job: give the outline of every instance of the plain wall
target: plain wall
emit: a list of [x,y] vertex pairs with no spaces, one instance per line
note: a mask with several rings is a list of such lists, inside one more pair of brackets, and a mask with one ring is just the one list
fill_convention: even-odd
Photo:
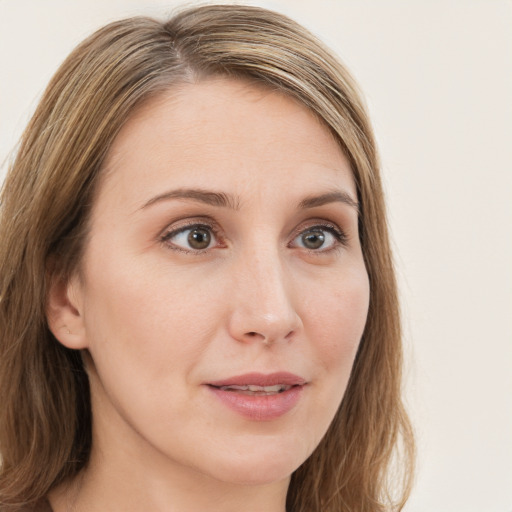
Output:
[[[271,2],[252,2],[293,16],[330,44],[354,73],[366,95],[379,142],[402,296],[407,352],[407,396],[417,435],[419,453],[417,482],[406,512],[512,512],[512,1],[502,0],[278,0]],[[4,162],[20,135],[42,91],[59,64],[81,39],[106,22],[133,14],[166,15],[177,2],[149,0],[0,0],[0,162]]]

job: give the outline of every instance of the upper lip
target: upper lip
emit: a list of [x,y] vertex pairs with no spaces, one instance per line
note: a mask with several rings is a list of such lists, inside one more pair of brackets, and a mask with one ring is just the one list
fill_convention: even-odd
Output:
[[268,386],[283,385],[289,386],[302,385],[306,384],[306,380],[304,378],[288,372],[278,372],[267,374],[254,372],[230,377],[225,379],[209,382],[207,382],[208,385],[216,387],[235,386],[244,386],[251,385],[264,387]]

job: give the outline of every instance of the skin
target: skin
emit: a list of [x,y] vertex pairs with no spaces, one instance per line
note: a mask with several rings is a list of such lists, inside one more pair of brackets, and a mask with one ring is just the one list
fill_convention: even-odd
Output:
[[[240,511],[283,512],[290,475],[308,457],[321,440],[341,402],[368,313],[369,287],[358,235],[356,190],[349,163],[328,130],[303,106],[288,97],[247,82],[217,78],[174,89],[146,103],[126,123],[110,151],[92,211],[90,235],[79,273],[66,283],[54,283],[50,291],[49,323],[57,338],[67,347],[84,350],[91,386],[93,414],[93,446],[90,464],[75,481],[62,485],[49,495],[54,511]],[[270,421],[253,421],[225,406],[204,383],[250,372],[270,373],[289,371],[307,380],[297,404],[287,413]],[[179,198],[166,196],[170,191],[196,189],[228,195],[229,205],[207,204],[196,197]],[[189,245],[190,223],[204,226],[199,238],[211,237],[204,251]],[[335,192],[339,195],[320,205],[299,206],[305,199]]]

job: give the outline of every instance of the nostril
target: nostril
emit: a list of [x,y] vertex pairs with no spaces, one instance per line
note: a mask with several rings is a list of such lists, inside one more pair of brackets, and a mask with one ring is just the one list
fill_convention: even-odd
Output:
[[264,345],[268,345],[271,343],[270,342],[269,338],[261,333],[254,331],[250,331],[245,334],[246,338],[246,340],[252,339],[261,340],[261,341]]

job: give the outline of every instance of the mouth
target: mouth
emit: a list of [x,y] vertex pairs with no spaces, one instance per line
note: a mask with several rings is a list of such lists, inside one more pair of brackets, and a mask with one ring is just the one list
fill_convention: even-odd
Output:
[[275,394],[284,392],[295,386],[302,386],[306,384],[306,380],[304,378],[289,372],[275,372],[270,374],[266,374],[253,372],[207,383],[209,386],[221,389],[225,391]]
[[216,386],[210,385],[213,387],[219,389],[223,391],[234,392],[245,395],[256,396],[266,396],[278,394],[285,392],[295,386],[282,384],[278,384],[271,386],[245,385],[220,386]]
[[219,381],[210,382],[206,385],[222,403],[235,412],[253,421],[271,421],[283,416],[297,406],[300,401],[307,383],[306,379],[287,372],[278,372],[271,374],[252,373],[233,377]]

